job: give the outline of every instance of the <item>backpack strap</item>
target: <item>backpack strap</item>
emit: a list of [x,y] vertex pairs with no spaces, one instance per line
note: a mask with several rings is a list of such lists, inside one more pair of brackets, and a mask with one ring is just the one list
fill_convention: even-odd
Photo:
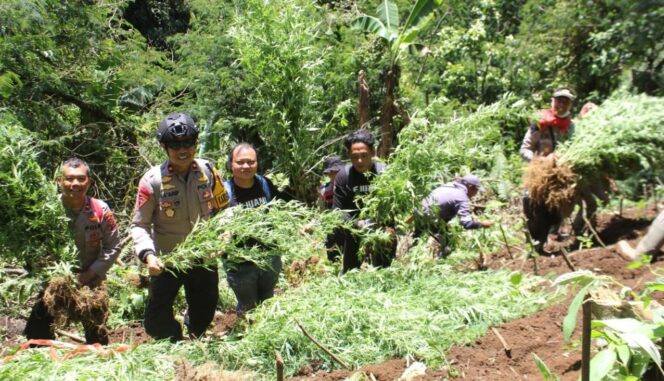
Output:
[[265,177],[260,175],[256,175],[256,179],[257,179],[268,202],[272,200],[273,196],[271,193],[268,181]]
[[90,202],[91,209],[96,217],[98,222],[101,223],[104,214],[103,207],[101,204],[97,199],[90,197],[89,200],[89,204]]
[[234,184],[231,177],[231,179],[224,180],[223,185],[226,191],[228,198],[229,202],[229,206],[233,207],[237,205],[237,203],[235,199],[234,190]]

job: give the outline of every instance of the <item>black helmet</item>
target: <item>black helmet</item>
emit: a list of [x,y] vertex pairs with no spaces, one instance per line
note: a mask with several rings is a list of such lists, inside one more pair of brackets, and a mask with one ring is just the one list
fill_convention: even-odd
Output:
[[188,114],[174,112],[167,115],[165,119],[160,122],[156,135],[157,139],[161,143],[165,143],[186,138],[193,139],[193,140],[197,139],[199,131],[193,119]]

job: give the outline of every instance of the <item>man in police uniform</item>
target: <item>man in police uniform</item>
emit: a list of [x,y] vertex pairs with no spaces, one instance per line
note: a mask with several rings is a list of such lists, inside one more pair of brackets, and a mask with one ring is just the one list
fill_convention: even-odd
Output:
[[218,274],[216,269],[207,269],[201,266],[182,272],[165,270],[158,256],[168,252],[185,239],[199,219],[205,219],[228,205],[228,198],[220,175],[208,161],[195,158],[198,130],[192,118],[183,113],[171,113],[158,125],[157,136],[160,146],[166,150],[168,160],[150,169],[140,180],[134,216],[132,220],[131,231],[135,246],[135,251],[139,259],[146,264],[150,275],[150,293],[145,312],[144,325],[147,333],[158,339],[168,338],[172,341],[182,340],[182,328],[174,318],[173,305],[180,287],[184,285],[189,314],[185,320],[190,337],[200,337],[213,319],[218,297]]
[[[66,214],[69,219],[69,228],[72,232],[77,249],[79,270],[77,280],[80,285],[95,288],[100,286],[110,268],[120,253],[121,248],[118,231],[113,214],[107,204],[100,200],[87,196],[87,192],[91,183],[89,165],[78,158],[67,159],[62,165],[56,180],[61,192],[61,201],[65,209]],[[27,321],[24,333],[28,339],[54,339],[53,324],[55,319],[49,312],[42,298],[42,292]],[[82,321],[84,327],[86,343],[90,344],[95,343],[108,344],[108,336],[105,326],[106,306],[98,306],[103,310],[89,315],[104,316],[104,321]]]

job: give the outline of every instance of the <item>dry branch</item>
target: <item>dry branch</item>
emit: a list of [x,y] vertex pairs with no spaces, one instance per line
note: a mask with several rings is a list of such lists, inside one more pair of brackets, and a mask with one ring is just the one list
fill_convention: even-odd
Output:
[[300,323],[299,321],[295,320],[296,323],[301,330],[304,335],[309,339],[317,346],[327,354],[336,362],[340,365],[345,369],[351,369],[349,365],[348,365],[342,360],[326,348],[323,345],[310,335]]

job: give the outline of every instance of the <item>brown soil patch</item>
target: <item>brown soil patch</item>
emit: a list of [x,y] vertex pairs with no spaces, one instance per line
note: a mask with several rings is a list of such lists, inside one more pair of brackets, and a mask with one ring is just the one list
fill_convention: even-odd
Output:
[[130,325],[123,327],[118,328],[110,331],[108,335],[110,344],[141,344],[150,340],[150,336],[146,333],[143,327],[140,323],[131,323]]
[[22,335],[25,325],[25,320],[12,318],[8,316],[0,316],[0,357],[5,356],[10,350],[23,342],[25,338]]
[[287,281],[291,287],[297,287],[308,279],[312,278],[324,273],[325,269],[321,262],[319,257],[314,255],[304,260],[297,260],[293,262],[287,267],[285,268],[284,273]]
[[[502,344],[493,332],[489,331],[471,345],[453,347],[446,353],[450,368],[438,370],[427,370],[426,375],[417,380],[446,380],[456,378],[472,380],[537,380],[542,379],[531,353],[536,353],[547,365],[552,372],[560,376],[562,380],[577,380],[580,376],[581,359],[579,334],[581,322],[580,315],[577,320],[577,328],[569,344],[563,343],[562,322],[567,312],[570,299],[523,318],[508,322],[495,328],[511,348],[510,358],[506,353]],[[655,278],[654,274],[645,267],[627,270],[628,263],[609,246],[608,249],[598,247],[569,253],[570,260],[577,269],[587,269],[599,274],[609,275],[623,284],[638,289],[646,282]],[[655,209],[625,211],[622,217],[615,215],[601,215],[598,219],[598,233],[605,243],[610,244],[622,239],[631,239],[634,246],[656,214]],[[524,260],[523,250],[511,250],[516,259],[510,259],[505,249],[486,258],[487,267],[494,269],[506,268],[529,273],[534,273],[533,260]],[[405,359],[396,359],[379,364],[368,365],[359,369],[367,375],[371,374],[378,380],[397,380],[406,368]],[[561,255],[538,257],[539,274],[555,276],[569,272],[569,268]],[[292,378],[291,380],[342,380],[357,371],[337,371],[328,373],[319,373]],[[664,252],[654,258],[652,266],[658,268],[664,267]],[[661,302],[662,298],[659,293],[654,297]]]
[[175,381],[249,381],[254,379],[253,374],[239,371],[234,372],[226,371],[218,364],[210,361],[198,366],[193,366],[188,361],[184,360],[177,363]]
[[238,322],[239,318],[235,310],[230,309],[223,313],[217,312],[212,323],[213,324],[212,333],[213,337],[221,337],[225,336],[235,327]]

